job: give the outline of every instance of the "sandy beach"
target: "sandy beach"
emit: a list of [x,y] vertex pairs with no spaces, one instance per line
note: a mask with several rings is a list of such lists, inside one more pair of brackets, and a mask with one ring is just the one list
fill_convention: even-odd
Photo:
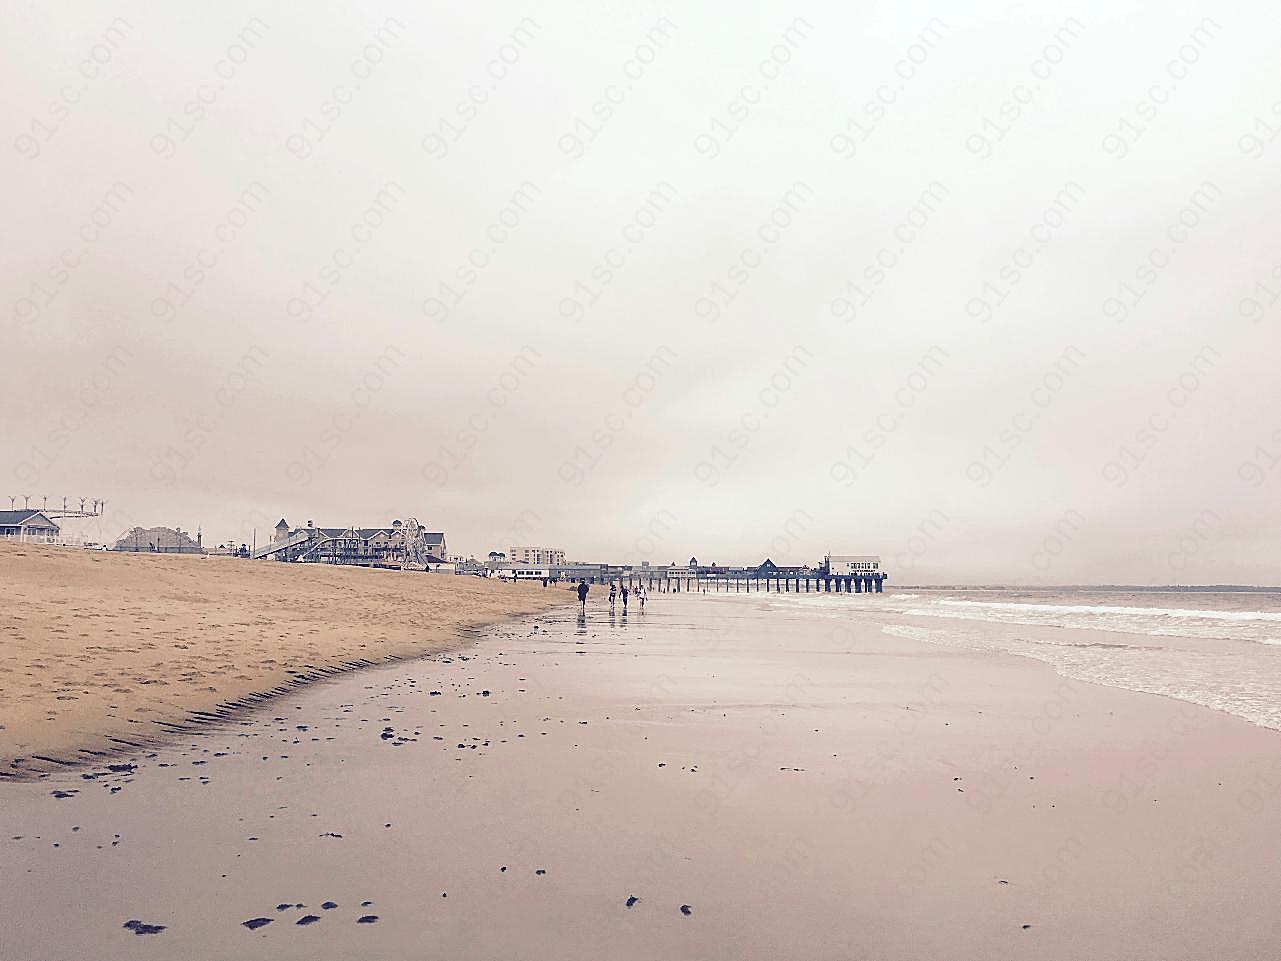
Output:
[[[468,650],[342,674],[280,697],[238,719],[133,755],[125,764],[0,786],[0,836],[11,881],[0,896],[0,957],[37,961],[73,958],[405,959],[409,958],[836,959],[1257,959],[1274,955],[1281,929],[1269,892],[1281,881],[1281,759],[1276,732],[1179,700],[1066,679],[1032,658],[938,646],[883,631],[912,619],[879,611],[873,597],[860,615],[815,602],[783,610],[768,598],[654,595],[645,617],[556,611],[492,629]],[[1059,634],[1082,646],[1107,642],[1101,631]],[[988,630],[1036,637],[1029,627],[987,625]]]
[[568,600],[564,592],[527,583],[507,584],[473,578],[325,566],[257,563],[221,557],[105,553],[0,543],[0,591],[7,600],[0,612],[0,778],[48,770],[140,744],[202,720],[225,705],[263,695],[346,668],[456,647],[464,635],[502,618],[541,611]]

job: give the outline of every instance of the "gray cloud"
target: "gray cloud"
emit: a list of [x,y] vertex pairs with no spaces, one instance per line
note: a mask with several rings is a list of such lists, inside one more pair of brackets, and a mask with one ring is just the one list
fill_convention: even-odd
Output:
[[420,8],[166,11],[134,4],[11,11],[1,44],[13,83],[3,85],[7,358],[1,387],[4,492],[108,497],[100,537],[135,523],[201,525],[210,539],[262,537],[274,519],[375,523],[410,513],[448,530],[452,547],[481,554],[521,531],[585,559],[817,560],[825,550],[881,553],[900,582],[1277,582],[1275,490],[1281,475],[1281,422],[1273,369],[1281,326],[1281,247],[1275,240],[1281,97],[1270,72],[1279,26],[1265,4],[1173,17],[1163,6],[1093,4],[1012,17],[998,5],[933,14],[822,4],[793,13],[554,6],[423,12]]

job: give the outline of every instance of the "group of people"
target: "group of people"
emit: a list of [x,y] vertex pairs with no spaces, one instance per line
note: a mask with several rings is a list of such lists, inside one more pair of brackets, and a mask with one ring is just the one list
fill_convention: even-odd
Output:
[[[629,599],[634,597],[639,605],[640,612],[644,613],[647,596],[647,590],[642,583],[633,589],[624,583],[611,581],[609,587],[609,607],[611,614],[615,611],[617,602],[621,594],[622,608],[622,613],[626,614],[628,610]],[[581,611],[585,612],[586,601],[590,588],[585,579],[580,581],[577,590]]]

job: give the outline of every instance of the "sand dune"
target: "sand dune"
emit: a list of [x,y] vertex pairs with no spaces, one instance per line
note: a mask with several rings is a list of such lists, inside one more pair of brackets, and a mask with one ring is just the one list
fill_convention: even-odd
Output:
[[565,591],[533,584],[505,584],[468,577],[249,561],[216,557],[129,555],[0,543],[0,637],[0,777],[46,770],[130,743],[143,743],[227,704],[364,662],[412,656],[457,645],[470,630],[506,617],[534,613],[570,600]]

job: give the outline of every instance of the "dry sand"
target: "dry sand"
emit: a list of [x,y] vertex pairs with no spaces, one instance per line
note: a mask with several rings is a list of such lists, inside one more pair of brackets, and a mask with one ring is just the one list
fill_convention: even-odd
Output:
[[[1277,733],[1180,701],[1064,679],[1039,660],[928,645],[880,632],[896,616],[825,609],[768,610],[760,598],[651,595],[646,617],[611,617],[594,603],[584,624],[562,611],[504,629],[462,652],[340,675],[283,697],[239,719],[131,757],[129,766],[0,785],[0,918],[0,958],[27,961],[185,959],[404,961],[417,958],[654,961],[966,961],[1018,959],[1049,961],[1257,961],[1278,956],[1281,928],[1275,894],[1281,886],[1281,753]],[[1042,628],[984,625],[1035,637]],[[137,935],[129,920],[165,928]],[[1109,636],[1077,631],[1080,644]]]
[[86,752],[119,749],[122,741],[140,744],[199,718],[191,712],[217,712],[220,706],[356,664],[413,656],[458,645],[466,633],[503,618],[541,611],[568,600],[564,591],[528,583],[506,584],[470,577],[250,561],[229,558],[94,552],[0,542],[0,777],[56,768],[59,761],[84,760]]

